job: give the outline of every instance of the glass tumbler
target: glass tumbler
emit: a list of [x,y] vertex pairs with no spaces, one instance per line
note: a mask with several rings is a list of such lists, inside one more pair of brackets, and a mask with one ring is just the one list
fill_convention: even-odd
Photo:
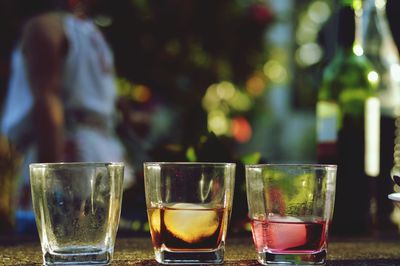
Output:
[[253,239],[259,262],[265,265],[273,264],[296,265],[322,265],[326,263],[328,229],[333,213],[335,191],[336,165],[284,165],[264,164],[262,165],[246,165],[246,182],[249,216],[251,220]]
[[121,208],[124,165],[120,163],[39,163],[30,165],[30,175],[33,205],[42,248],[44,265],[80,265],[97,264],[106,265],[110,264],[112,259],[116,234],[119,222]]
[[215,264],[222,263],[224,259],[224,248],[228,222],[230,217],[234,187],[235,163],[167,163],[149,162],[144,164],[145,191],[148,217],[156,261],[165,264]]

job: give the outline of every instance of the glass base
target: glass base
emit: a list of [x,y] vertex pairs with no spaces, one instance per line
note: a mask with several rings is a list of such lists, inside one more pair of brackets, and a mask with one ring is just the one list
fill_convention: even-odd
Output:
[[86,252],[82,252],[82,250],[71,250],[65,251],[67,250],[60,251],[46,252],[43,257],[44,259],[44,265],[110,265],[112,257],[111,253],[107,251],[96,249],[98,250],[91,250]]
[[224,247],[217,248],[219,249],[208,251],[184,252],[177,252],[165,250],[155,250],[155,257],[157,262],[163,264],[222,264],[224,261]]
[[258,253],[258,260],[261,264],[266,265],[325,265],[327,253],[325,249],[315,253],[293,254],[279,254],[268,252],[262,252]]

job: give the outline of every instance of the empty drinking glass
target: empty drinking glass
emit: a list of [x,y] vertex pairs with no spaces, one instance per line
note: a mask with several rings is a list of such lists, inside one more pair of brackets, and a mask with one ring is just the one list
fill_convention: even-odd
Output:
[[30,165],[30,173],[33,205],[42,248],[44,264],[49,265],[110,264],[112,259],[116,234],[119,222],[121,206],[124,164],[120,163],[40,163]]

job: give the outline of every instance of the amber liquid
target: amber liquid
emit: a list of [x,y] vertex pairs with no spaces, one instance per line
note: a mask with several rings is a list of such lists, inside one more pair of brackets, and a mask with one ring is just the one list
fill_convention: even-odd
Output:
[[160,207],[148,209],[148,217],[153,245],[156,249],[165,248],[172,251],[179,251],[183,252],[196,250],[200,251],[202,250],[206,251],[213,250],[219,247],[224,233],[224,227],[226,227],[224,220],[226,212],[224,208],[209,208],[198,204],[178,203]]

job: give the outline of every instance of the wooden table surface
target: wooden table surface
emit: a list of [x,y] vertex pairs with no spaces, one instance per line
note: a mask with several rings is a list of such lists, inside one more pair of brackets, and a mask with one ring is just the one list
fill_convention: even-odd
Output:
[[[328,261],[327,265],[365,265],[367,266],[400,265],[400,239],[384,240],[380,240],[372,238],[360,238],[358,239],[334,239],[330,240],[328,250]],[[16,237],[0,237],[0,265],[41,265],[42,261],[40,245],[38,239]],[[146,237],[119,237],[116,242],[114,258],[112,265],[158,265],[154,259],[150,238]],[[225,261],[224,265],[259,265],[255,258],[255,253],[251,238],[247,236],[243,237],[233,237],[227,239],[226,248]]]

